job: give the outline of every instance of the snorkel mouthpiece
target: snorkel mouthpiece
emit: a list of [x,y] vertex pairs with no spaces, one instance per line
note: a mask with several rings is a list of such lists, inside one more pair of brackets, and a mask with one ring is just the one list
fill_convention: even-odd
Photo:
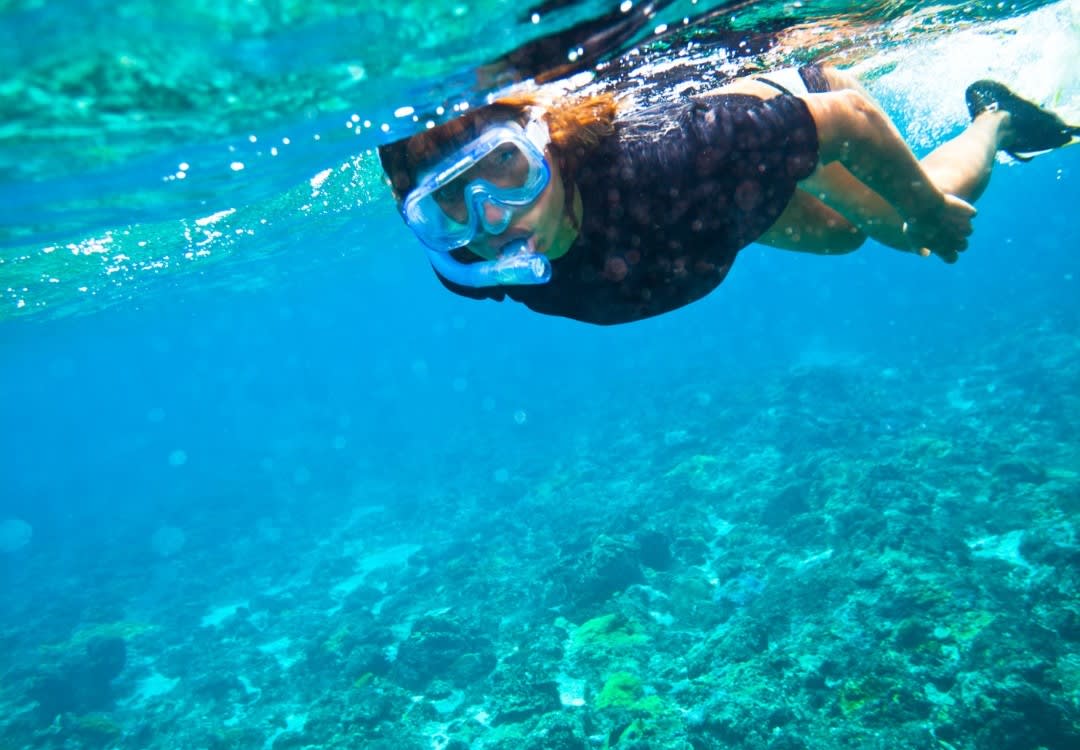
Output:
[[550,281],[552,270],[550,261],[543,255],[533,251],[525,240],[515,240],[503,247],[496,259],[474,263],[460,263],[449,254],[428,249],[429,259],[437,272],[448,280],[461,286],[476,287],[527,285],[538,285]]
[[503,247],[490,273],[493,278],[497,278],[500,285],[521,285],[546,283],[550,280],[552,272],[550,261],[543,255],[533,251],[525,240],[516,240]]

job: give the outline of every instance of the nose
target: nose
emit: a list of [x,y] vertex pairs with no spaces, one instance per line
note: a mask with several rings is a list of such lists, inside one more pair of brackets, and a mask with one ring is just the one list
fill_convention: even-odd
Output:
[[485,199],[482,203],[482,221],[485,228],[490,234],[499,234],[505,230],[509,222],[510,216],[510,212],[507,208],[501,207]]

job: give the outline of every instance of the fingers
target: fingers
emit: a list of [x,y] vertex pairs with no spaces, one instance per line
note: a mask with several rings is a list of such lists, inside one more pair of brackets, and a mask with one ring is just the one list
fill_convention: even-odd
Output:
[[962,237],[947,245],[942,245],[935,249],[935,253],[945,262],[951,264],[957,262],[960,253],[964,252],[968,246],[968,242],[966,238]]
[[977,212],[971,204],[961,198],[951,195],[945,195],[943,205],[940,212],[928,220],[924,219],[904,224],[904,232],[912,242],[913,250],[924,258],[933,253],[947,263],[954,263],[959,259],[959,254],[968,248],[968,238],[973,232],[973,219]]
[[[949,231],[940,231],[930,236],[923,233],[918,233],[923,236],[911,237],[912,243],[910,251],[922,257],[933,255],[940,257],[948,263],[954,263],[958,258],[958,254],[965,251],[968,247],[968,241],[965,234]],[[916,233],[910,231],[909,236]]]
[[970,203],[954,195],[949,194],[945,194],[945,202],[947,206],[965,214],[970,218],[974,218],[977,214],[976,208]]

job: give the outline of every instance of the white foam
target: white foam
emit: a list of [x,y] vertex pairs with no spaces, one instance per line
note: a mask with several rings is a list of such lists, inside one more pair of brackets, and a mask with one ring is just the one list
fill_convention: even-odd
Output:
[[[915,147],[928,148],[938,144],[969,119],[963,93],[970,83],[983,78],[999,80],[1024,97],[1050,107],[1067,119],[1080,112],[1080,67],[1074,64],[1080,57],[1080,0],[1067,0],[1026,15],[982,24],[953,33],[928,37],[926,42],[913,42],[889,49],[854,66],[852,71],[870,82],[868,87],[890,113],[901,116],[906,122],[906,137]],[[875,74],[884,70],[889,71],[875,79]]]

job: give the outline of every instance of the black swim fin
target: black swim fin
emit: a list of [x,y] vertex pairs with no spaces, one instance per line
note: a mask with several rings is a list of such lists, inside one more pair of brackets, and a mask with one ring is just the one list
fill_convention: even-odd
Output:
[[973,120],[985,111],[1007,111],[1011,116],[1011,125],[1013,136],[1007,146],[1002,149],[1016,160],[1029,161],[1033,157],[1023,155],[1054,149],[1070,144],[1075,137],[1080,137],[1080,126],[1069,126],[1055,114],[1018,96],[1001,83],[984,79],[975,82],[967,88],[965,96],[969,112]]

